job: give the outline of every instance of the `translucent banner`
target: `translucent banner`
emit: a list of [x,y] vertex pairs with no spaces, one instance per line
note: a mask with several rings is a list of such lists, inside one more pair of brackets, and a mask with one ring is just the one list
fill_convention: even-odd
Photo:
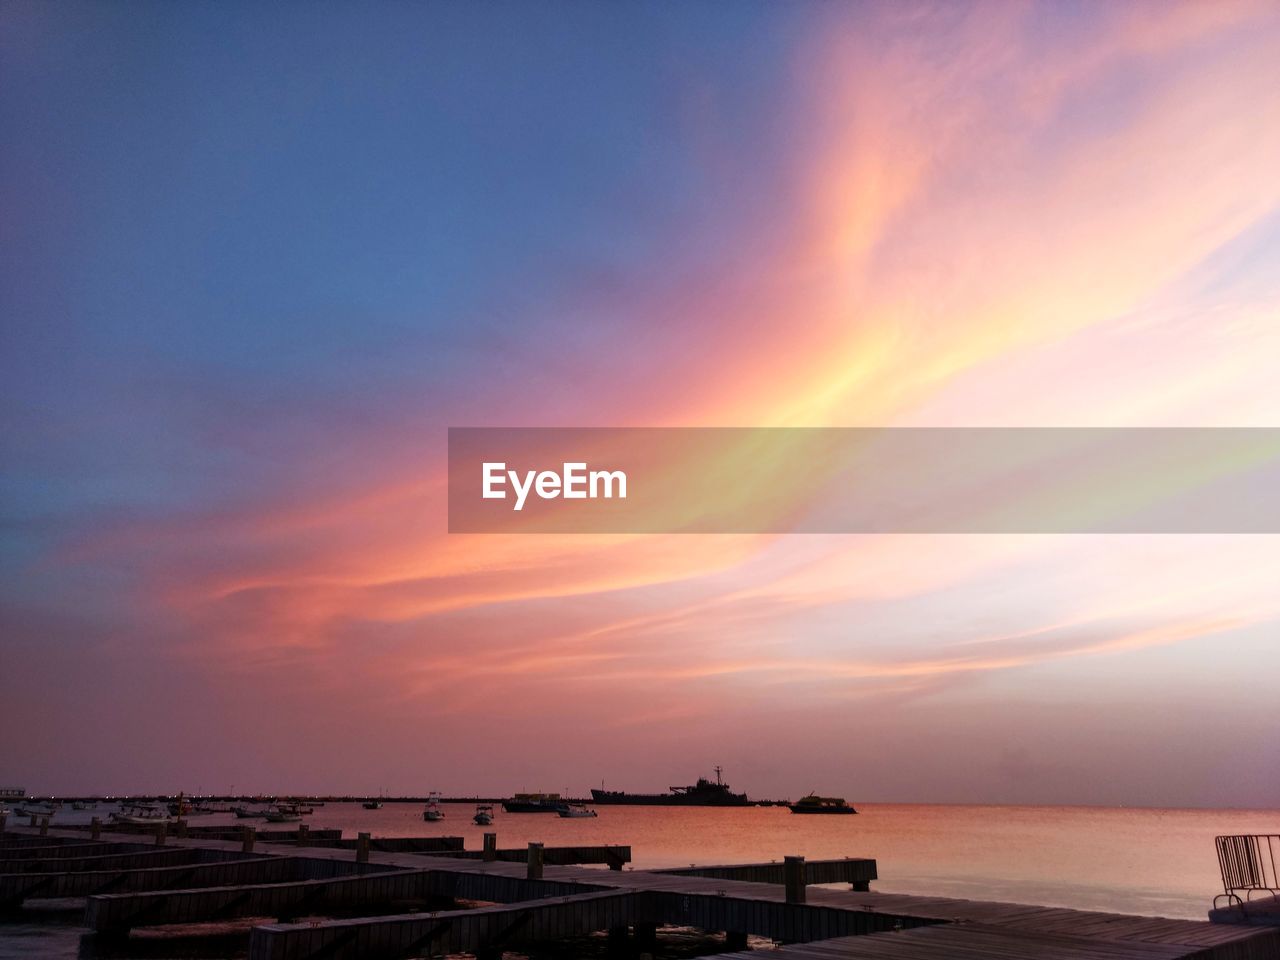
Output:
[[449,531],[463,533],[1280,533],[1280,428],[451,428],[449,432]]

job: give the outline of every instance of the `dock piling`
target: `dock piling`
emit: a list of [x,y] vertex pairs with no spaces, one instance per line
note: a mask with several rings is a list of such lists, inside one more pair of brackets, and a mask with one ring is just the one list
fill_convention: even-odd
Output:
[[165,845],[167,837],[167,825],[164,821],[156,824],[155,829],[155,838],[154,842],[156,846],[161,846]]
[[537,880],[543,878],[544,844],[540,842],[530,842],[528,846],[527,873],[527,880]]
[[488,832],[483,834],[483,851],[482,858],[484,861],[491,862],[497,860],[497,837],[496,832]]
[[177,819],[174,824],[174,836],[177,838],[185,838],[187,835],[187,829],[188,825],[186,819]]
[[657,924],[652,921],[637,921],[634,925],[635,946],[639,951],[652,953],[657,948]]
[[90,827],[90,838],[95,841],[99,840],[101,835],[101,821],[99,817],[95,816],[91,818]]
[[255,831],[253,827],[245,825],[242,829],[242,853],[252,853],[255,845]]
[[305,847],[309,845],[309,827],[305,824],[299,824],[296,842],[297,847]]
[[39,835],[43,837],[48,835],[49,823],[49,817],[45,816],[40,819]]
[[629,956],[631,952],[630,932],[628,925],[616,925],[608,928],[607,937],[607,953],[609,957],[622,958]]
[[369,860],[370,844],[371,834],[367,832],[360,832],[357,837],[356,858],[356,862],[367,863]]
[[784,871],[786,895],[786,902],[801,904],[806,903],[806,877],[805,858],[801,856],[786,856],[784,860]]

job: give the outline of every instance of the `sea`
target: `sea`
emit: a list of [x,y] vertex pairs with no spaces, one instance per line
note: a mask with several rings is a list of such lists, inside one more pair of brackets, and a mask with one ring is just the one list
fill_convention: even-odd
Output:
[[[548,814],[506,814],[498,806],[492,827],[473,825],[474,804],[444,804],[444,821],[424,823],[421,804],[388,802],[379,810],[367,810],[357,803],[329,803],[305,819],[314,828],[341,828],[347,836],[366,830],[376,837],[462,836],[468,848],[480,848],[483,832],[497,832],[499,847],[519,847],[536,840],[549,846],[627,844],[633,848],[632,869],[770,861],[796,854],[809,858],[868,857],[877,860],[879,877],[871,889],[887,892],[1015,902],[1173,918],[1203,919],[1221,886],[1214,846],[1216,834],[1280,834],[1280,810],[1163,809],[1062,806],[992,806],[859,803],[857,816],[797,816],[782,807],[725,808],[597,806],[597,819],[564,819]],[[0,958],[71,958],[244,957],[247,938],[242,928],[230,924],[222,936],[193,945],[189,940],[97,944],[80,923],[83,902],[57,900],[0,920]],[[104,806],[94,811],[60,813],[53,825],[108,813]],[[244,823],[228,813],[192,818],[192,824]]]

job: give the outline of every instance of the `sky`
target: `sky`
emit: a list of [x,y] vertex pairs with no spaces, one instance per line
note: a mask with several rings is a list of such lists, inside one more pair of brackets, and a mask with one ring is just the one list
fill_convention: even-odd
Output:
[[790,4],[703,2],[685,4],[3,4],[0,30],[0,781],[36,792],[215,791],[402,793],[665,788],[724,767],[726,781],[756,797],[796,797],[811,790],[868,801],[1279,806],[1280,538],[1273,536],[448,535],[446,435],[450,426],[1280,426],[1280,10],[1274,3]]

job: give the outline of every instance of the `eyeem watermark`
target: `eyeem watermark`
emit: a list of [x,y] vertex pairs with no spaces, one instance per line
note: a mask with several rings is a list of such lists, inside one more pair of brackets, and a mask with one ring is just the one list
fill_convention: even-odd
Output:
[[487,462],[482,463],[482,499],[508,499],[508,482],[514,494],[513,511],[521,511],[531,491],[543,500],[565,499],[571,500],[627,498],[627,475],[621,470],[587,470],[587,462],[564,462],[560,473],[550,470],[528,470],[523,472],[507,469],[506,462]]
[[1081,533],[1280,533],[1280,428],[629,428],[451,428],[449,432],[448,529],[454,533],[624,534],[649,533]]

